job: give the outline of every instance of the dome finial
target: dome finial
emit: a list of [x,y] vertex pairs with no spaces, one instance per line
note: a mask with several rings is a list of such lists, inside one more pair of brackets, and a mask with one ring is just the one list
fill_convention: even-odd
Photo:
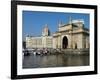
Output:
[[45,24],[45,27],[48,27],[48,24]]

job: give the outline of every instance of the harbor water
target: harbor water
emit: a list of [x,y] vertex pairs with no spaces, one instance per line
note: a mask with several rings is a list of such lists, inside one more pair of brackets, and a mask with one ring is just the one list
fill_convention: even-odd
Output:
[[26,68],[41,68],[56,67],[62,67],[77,66],[88,66],[89,64],[89,55],[78,55],[80,54],[74,55],[70,54],[66,54],[60,53],[62,54],[55,54],[41,55],[36,55],[32,54],[28,56],[23,56],[23,66],[24,70]]

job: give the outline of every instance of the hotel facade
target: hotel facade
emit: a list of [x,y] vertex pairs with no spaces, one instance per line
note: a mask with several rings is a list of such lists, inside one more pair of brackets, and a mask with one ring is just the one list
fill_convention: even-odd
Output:
[[53,36],[50,36],[50,32],[48,28],[48,25],[46,24],[42,31],[42,36],[35,37],[33,36],[27,36],[26,39],[26,48],[53,48]]

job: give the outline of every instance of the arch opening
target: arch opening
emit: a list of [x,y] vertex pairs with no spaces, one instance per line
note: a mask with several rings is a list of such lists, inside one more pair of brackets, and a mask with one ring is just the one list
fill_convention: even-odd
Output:
[[77,43],[75,43],[75,49],[77,49]]
[[62,42],[62,47],[63,49],[67,49],[68,45],[68,38],[65,36],[64,35]]

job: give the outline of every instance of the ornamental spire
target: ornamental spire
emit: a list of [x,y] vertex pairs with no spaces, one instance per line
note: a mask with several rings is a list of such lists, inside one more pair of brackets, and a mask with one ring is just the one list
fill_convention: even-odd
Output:
[[62,25],[62,21],[59,20],[58,23],[58,27],[61,27]]
[[72,18],[73,17],[69,16],[69,24],[72,24]]

